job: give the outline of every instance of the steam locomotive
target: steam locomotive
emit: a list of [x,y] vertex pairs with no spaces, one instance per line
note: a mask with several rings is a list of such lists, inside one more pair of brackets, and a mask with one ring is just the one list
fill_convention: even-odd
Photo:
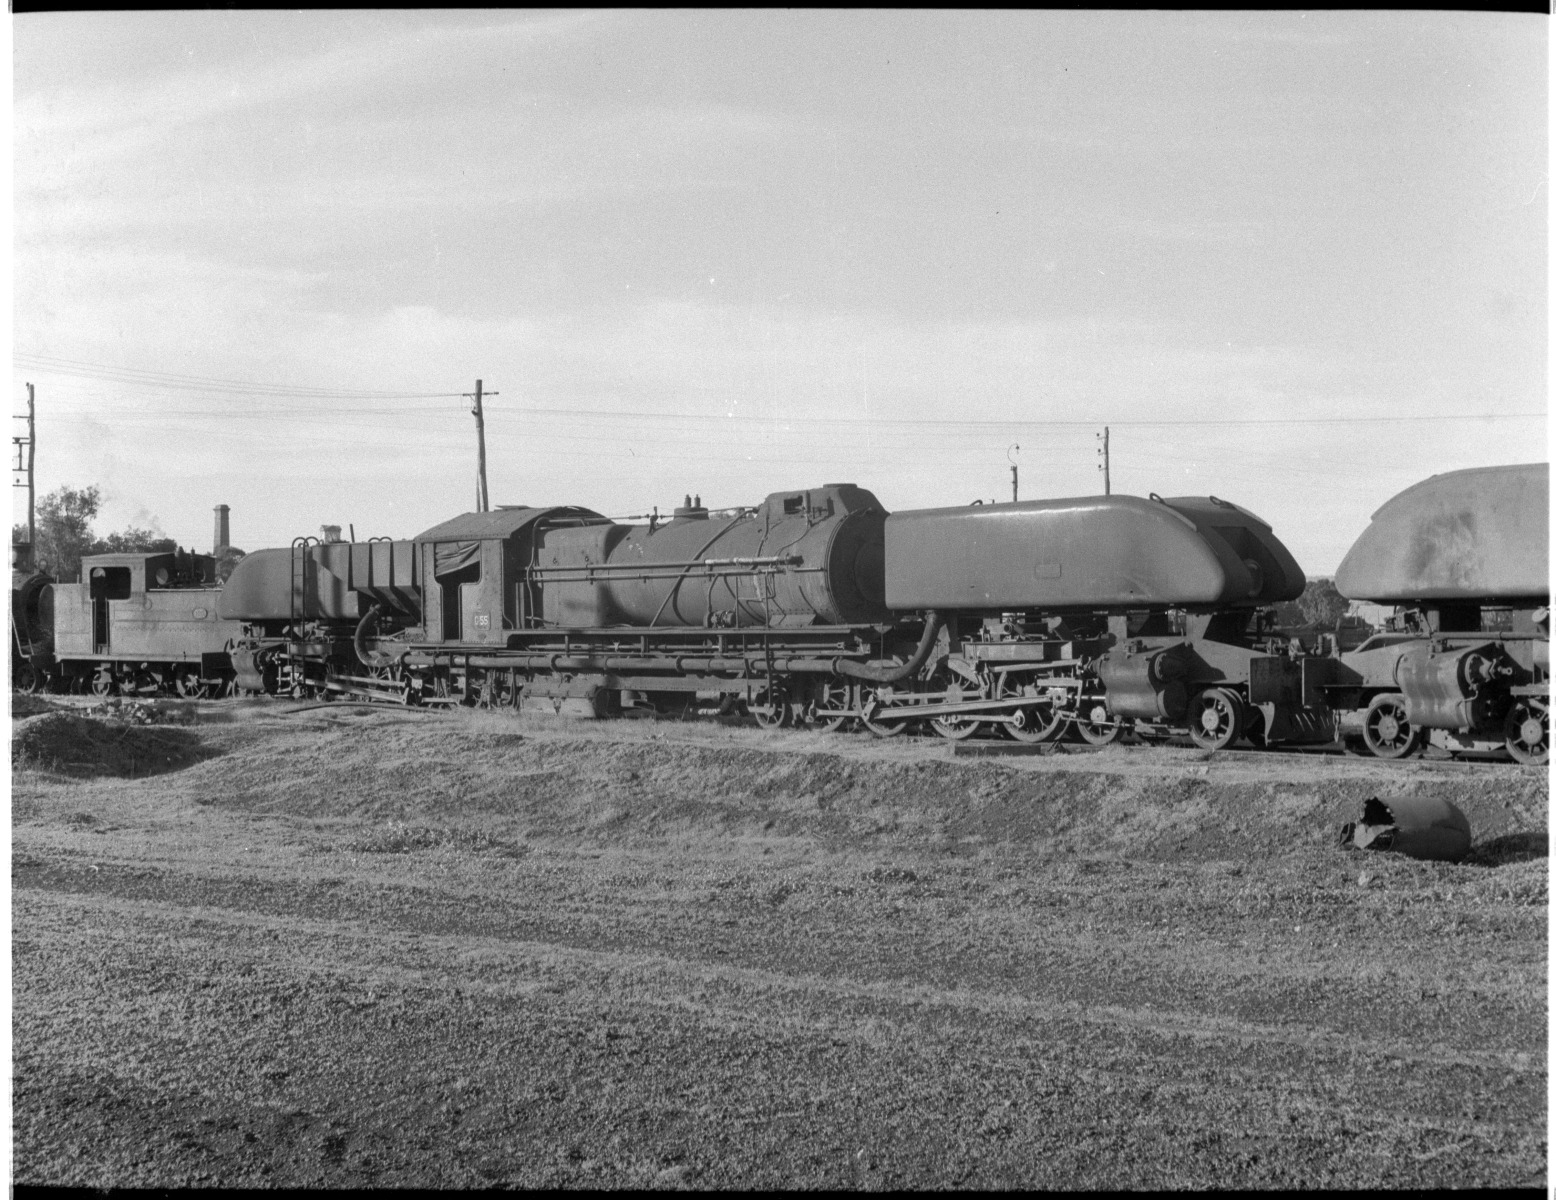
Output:
[[[85,583],[44,586],[38,613],[53,605],[52,656],[32,656],[41,677],[77,688],[371,697],[405,703],[529,707],[588,716],[717,705],[771,727],[801,723],[834,730],[854,722],[885,738],[920,723],[953,740],[987,730],[1034,743],[1071,735],[1103,745],[1127,730],[1147,740],[1186,734],[1204,748],[1332,742],[1343,733],[1386,758],[1421,748],[1421,729],[1450,749],[1480,748],[1494,725],[1524,761],[1545,761],[1547,650],[1545,544],[1529,522],[1507,528],[1508,547],[1525,556],[1524,577],[1464,583],[1462,566],[1434,566],[1462,588],[1449,598],[1413,579],[1380,587],[1342,566],[1342,579],[1362,598],[1411,594],[1393,631],[1346,654],[1310,655],[1276,632],[1271,605],[1300,596],[1305,576],[1265,520],[1219,497],[1108,496],[888,512],[870,492],[850,483],[772,494],[756,507],[712,512],[691,497],[666,520],[627,525],[580,507],[510,507],[458,516],[408,540],[297,541],[246,556],[219,589],[203,556],[105,556],[84,560]],[[1544,467],[1518,468],[1528,479],[1497,501],[1499,512],[1536,503],[1544,529]],[[1470,624],[1469,610],[1485,599],[1510,602],[1508,632]],[[1346,562],[1372,563],[1368,530]]]
[[1451,751],[1505,749],[1519,762],[1548,762],[1549,640],[1549,464],[1531,464],[1463,470],[1434,476],[1395,496],[1377,511],[1336,572],[1336,589],[1349,599],[1395,605],[1388,628],[1333,661],[1333,678],[1322,686],[1325,703],[1338,713],[1342,734],[1360,738],[1369,752],[1385,758],[1406,757],[1430,743]]

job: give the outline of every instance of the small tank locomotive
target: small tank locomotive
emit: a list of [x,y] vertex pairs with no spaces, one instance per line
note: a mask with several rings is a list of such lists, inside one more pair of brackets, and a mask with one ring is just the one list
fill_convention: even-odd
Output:
[[1549,638],[1549,466],[1543,463],[1480,468],[1435,475],[1398,494],[1378,509],[1339,567],[1335,587],[1349,599],[1396,606],[1387,628],[1336,660],[1333,679],[1321,690],[1340,717],[1341,734],[1369,753],[1386,758],[1408,757],[1431,744],[1455,753],[1504,749],[1519,762],[1542,764],[1548,762]]
[[216,611],[220,594],[214,557],[179,550],[153,553],[135,552],[93,555],[82,558],[82,582],[49,584],[39,604],[50,612],[52,635],[48,675],[61,686],[102,695],[117,693],[171,693],[194,698],[223,695],[232,681],[230,650],[241,626],[220,619]]

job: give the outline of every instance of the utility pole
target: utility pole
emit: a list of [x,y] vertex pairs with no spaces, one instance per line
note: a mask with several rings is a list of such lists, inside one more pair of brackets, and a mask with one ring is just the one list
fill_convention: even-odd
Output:
[[1110,476],[1109,439],[1109,428],[1105,427],[1103,432],[1097,435],[1101,443],[1097,452],[1101,459],[1098,468],[1104,475],[1105,495],[1111,495]]
[[489,511],[486,470],[486,460],[484,434],[484,416],[482,406],[483,393],[482,388],[482,381],[478,379],[475,385],[473,414],[475,418],[478,440],[478,466],[476,510],[480,512]]
[[1011,465],[1012,497],[1012,503],[1018,503],[1018,468],[1016,463],[1011,456],[1012,452],[1019,452],[1019,443],[1007,450],[1007,458]]
[[[35,543],[35,500],[34,477],[35,437],[35,406],[34,385],[27,383],[28,399],[28,411],[27,416],[28,428],[26,437],[13,436],[16,458],[13,468],[13,487],[26,487],[28,491],[28,545]],[[24,469],[26,477],[25,484],[16,478]],[[23,464],[23,452],[25,448],[25,468]]]

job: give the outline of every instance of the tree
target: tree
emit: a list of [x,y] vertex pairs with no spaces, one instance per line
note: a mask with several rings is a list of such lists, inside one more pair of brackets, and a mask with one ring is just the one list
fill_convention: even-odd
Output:
[[1303,593],[1293,602],[1283,602],[1275,606],[1280,625],[1289,628],[1299,627],[1312,628],[1321,632],[1332,632],[1349,608],[1350,602],[1337,591],[1331,578],[1308,579]]
[[[62,581],[78,580],[82,555],[90,552],[93,539],[90,524],[99,511],[101,499],[98,487],[93,485],[79,490],[64,486],[43,497],[36,506],[36,537],[34,559],[37,569],[47,572]],[[18,530],[25,541],[25,527],[13,526],[13,540],[17,539]]]
[[157,536],[153,531],[132,526],[121,532],[109,534],[106,538],[94,540],[89,553],[168,552],[178,549],[174,539]]
[[1320,578],[1308,581],[1303,593],[1298,599],[1297,603],[1307,621],[1326,630],[1333,630],[1349,608],[1351,602],[1338,592],[1332,579]]
[[246,552],[238,548],[229,546],[221,548],[217,558],[216,568],[218,582],[225,583],[230,576],[237,563],[246,556]]
[[[82,556],[102,553],[169,552],[177,548],[175,540],[160,536],[152,530],[132,526],[101,539],[94,536],[90,525],[101,507],[100,489],[93,485],[79,490],[64,486],[42,498],[36,509],[35,569],[47,572],[62,582],[78,581]],[[27,531],[24,525],[13,525],[13,542],[26,541]]]

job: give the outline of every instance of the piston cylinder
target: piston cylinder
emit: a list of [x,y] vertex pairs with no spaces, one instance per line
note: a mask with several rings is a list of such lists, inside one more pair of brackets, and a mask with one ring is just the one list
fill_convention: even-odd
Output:
[[1406,702],[1409,722],[1420,727],[1468,730],[1487,725],[1497,718],[1498,681],[1507,679],[1512,673],[1503,652],[1493,643],[1434,654],[1428,643],[1412,647],[1398,659],[1397,677]]
[[1188,696],[1183,679],[1188,673],[1187,646],[1177,645],[1141,652],[1112,650],[1099,662],[1099,674],[1105,687],[1108,707],[1115,716],[1139,718],[1150,721],[1179,721],[1187,714]]

